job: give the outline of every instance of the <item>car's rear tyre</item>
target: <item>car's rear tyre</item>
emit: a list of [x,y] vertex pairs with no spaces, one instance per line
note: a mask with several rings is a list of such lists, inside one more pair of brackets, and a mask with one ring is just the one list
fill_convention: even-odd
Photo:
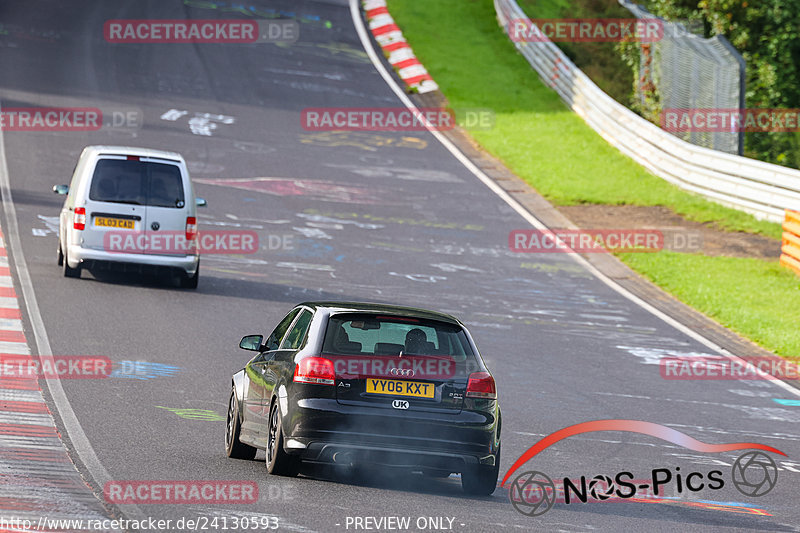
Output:
[[462,488],[465,493],[473,495],[491,495],[496,489],[499,472],[500,456],[500,450],[499,447],[495,461],[495,465],[491,466],[483,465],[478,465],[467,468],[461,473]]
[[198,287],[199,277],[199,262],[197,268],[194,275],[192,276],[187,275],[185,272],[180,274],[180,287],[183,288],[195,289]]
[[270,474],[292,477],[296,476],[299,472],[300,462],[299,458],[286,453],[284,449],[284,439],[283,439],[280,410],[276,401],[271,407],[269,419],[267,447],[266,452],[266,461],[267,469]]
[[239,417],[238,403],[234,389],[232,389],[230,398],[227,418],[225,442],[226,455],[231,458],[251,460],[256,456],[257,449],[246,444],[241,443],[239,440],[241,425]]
[[77,268],[73,268],[69,266],[68,255],[68,250],[64,250],[64,255],[62,263],[63,273],[64,276],[70,278],[80,278],[81,274],[81,270],[80,263]]

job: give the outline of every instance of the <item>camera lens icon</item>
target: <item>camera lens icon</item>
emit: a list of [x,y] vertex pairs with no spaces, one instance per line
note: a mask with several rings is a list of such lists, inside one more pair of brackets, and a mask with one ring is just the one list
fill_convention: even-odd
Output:
[[770,492],[777,483],[778,469],[772,458],[761,452],[756,451],[745,453],[738,458],[732,467],[732,477],[733,483],[737,490],[744,495],[752,497],[760,497]]
[[509,499],[516,510],[522,514],[530,517],[542,515],[551,509],[555,502],[556,490],[553,481],[545,474],[535,471],[529,471],[521,474],[514,479],[509,492]]

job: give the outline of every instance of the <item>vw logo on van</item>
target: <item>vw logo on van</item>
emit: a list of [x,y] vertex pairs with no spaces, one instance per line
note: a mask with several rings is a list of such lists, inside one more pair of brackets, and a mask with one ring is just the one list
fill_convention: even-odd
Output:
[[416,374],[415,373],[414,370],[410,369],[391,368],[390,373],[395,376],[412,377]]
[[151,229],[154,231],[158,231],[160,229],[160,225],[159,222],[153,222],[151,225]]

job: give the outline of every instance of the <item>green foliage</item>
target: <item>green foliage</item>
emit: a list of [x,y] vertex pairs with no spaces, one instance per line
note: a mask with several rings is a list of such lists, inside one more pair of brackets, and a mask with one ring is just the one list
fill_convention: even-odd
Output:
[[[585,73],[605,92],[624,105],[629,105],[634,96],[632,86],[627,76],[619,76],[620,71],[627,73],[625,59],[615,52],[615,43],[574,42],[556,42],[555,44]],[[630,13],[615,0],[517,0],[519,5],[529,17],[542,19],[557,18],[630,18]]]
[[[800,105],[800,86],[797,82],[800,71],[800,0],[650,0],[647,5],[648,9],[655,14],[671,20],[689,20],[702,22],[706,36],[724,35],[743,56],[747,64],[746,108],[791,108]],[[796,133],[758,132],[745,135],[746,155],[791,167],[800,168],[800,136]]]

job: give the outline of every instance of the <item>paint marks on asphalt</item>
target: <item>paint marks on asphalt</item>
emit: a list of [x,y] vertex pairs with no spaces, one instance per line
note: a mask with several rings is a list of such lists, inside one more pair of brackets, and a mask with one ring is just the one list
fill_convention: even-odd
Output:
[[178,416],[179,418],[191,420],[210,421],[214,422],[221,421],[225,421],[226,417],[211,410],[184,408],[174,408],[159,406],[154,406],[157,408],[166,410]]
[[331,202],[339,202],[351,204],[383,204],[392,203],[380,199],[390,196],[386,192],[372,187],[368,188],[356,185],[344,185],[331,181],[294,178],[261,177],[253,178],[223,179],[199,179],[193,180],[199,183],[228,187],[283,197],[299,196],[308,199]]
[[796,407],[800,407],[800,400],[794,399],[774,399],[772,400],[780,405]]
[[162,377],[170,377],[178,373],[181,369],[180,367],[161,363],[140,360],[138,361],[125,360],[114,362],[112,372],[110,377],[115,378],[121,378],[145,380]]
[[423,150],[427,148],[428,142],[420,137],[408,136],[391,136],[368,133],[344,131],[332,131],[307,134],[302,134],[298,137],[301,143],[315,146],[332,147],[348,146],[374,152],[383,147],[405,148]]
[[[219,125],[230,125],[235,122],[235,118],[230,116],[205,112],[195,112],[192,116],[186,119],[187,125],[192,134],[203,136],[211,136]],[[165,112],[160,117],[162,120],[174,122],[182,120],[189,115],[189,111],[176,109],[172,108]]]
[[345,169],[350,171],[355,174],[371,178],[387,178],[411,181],[420,181],[446,183],[459,183],[464,181],[451,173],[437,170],[416,168],[405,168],[393,166],[344,165],[340,164],[325,164],[329,167]]
[[36,215],[44,227],[32,228],[32,234],[35,236],[39,236],[58,235],[60,221],[59,220],[59,216],[52,216]]

